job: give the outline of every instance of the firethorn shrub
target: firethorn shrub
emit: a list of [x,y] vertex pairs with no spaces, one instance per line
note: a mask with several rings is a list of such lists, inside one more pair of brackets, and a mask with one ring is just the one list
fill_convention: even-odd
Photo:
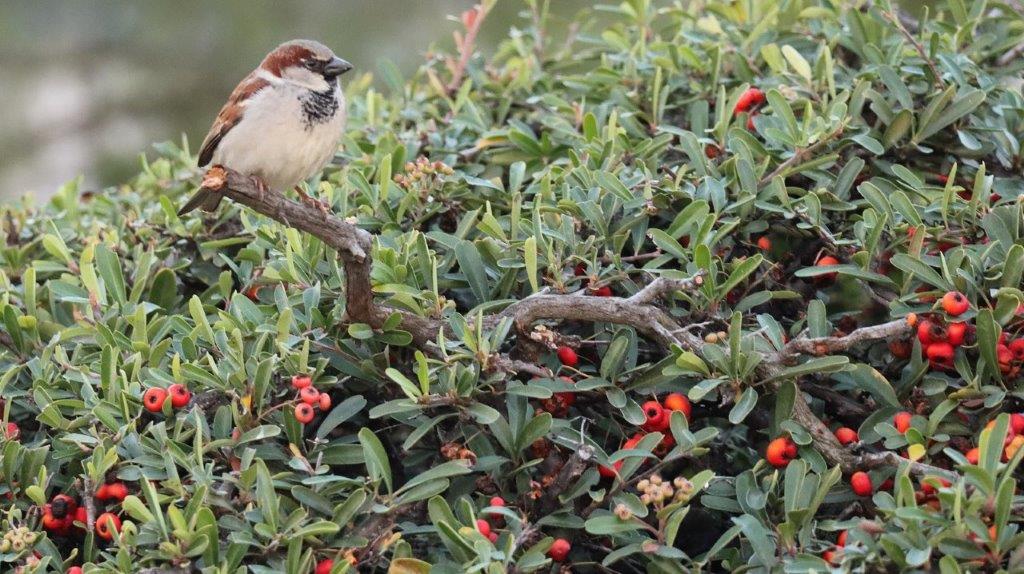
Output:
[[[628,0],[565,23],[531,0],[506,42],[479,51],[473,41],[490,3],[462,14],[455,53],[432,47],[424,66],[406,79],[391,64],[362,63],[345,81],[351,121],[337,159],[309,189],[338,217],[367,232],[366,248],[340,258],[322,240],[226,199],[216,213],[175,214],[202,177],[191,145],[158,145],[131,181],[99,193],[69,182],[46,205],[13,204],[0,212],[0,415],[7,428],[0,440],[0,571],[65,571],[340,572],[493,572],[614,571],[629,572],[814,571],[1013,571],[1022,569],[1019,480],[1024,428],[1024,258],[1021,57],[1013,57],[1024,23],[1003,1],[951,0],[905,15],[889,2]],[[347,308],[347,276],[360,268],[378,313],[359,323]]]

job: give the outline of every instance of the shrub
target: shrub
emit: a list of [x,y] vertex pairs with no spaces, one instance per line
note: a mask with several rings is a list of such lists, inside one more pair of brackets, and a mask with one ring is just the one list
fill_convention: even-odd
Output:
[[[474,52],[474,31],[486,17],[486,4],[463,15],[455,55],[436,51],[409,81],[385,65],[378,90],[367,73],[348,85],[353,120],[337,165],[314,188],[336,214],[327,220],[299,203],[262,199],[229,171],[214,170],[203,182],[230,195],[216,216],[177,218],[176,208],[201,180],[188,146],[162,145],[133,181],[102,193],[84,193],[72,182],[43,207],[13,206],[4,211],[0,306],[0,393],[8,434],[0,440],[0,493],[7,497],[0,557],[7,569],[126,571],[295,572],[390,569],[395,572],[550,571],[558,564],[584,571],[774,570],[971,571],[1021,568],[1017,471],[1024,449],[1021,385],[1024,248],[1022,209],[1021,19],[1002,4],[951,0],[918,22],[889,5],[805,0],[679,3],[630,0],[567,24],[551,21],[542,2],[526,2],[527,19],[488,59]],[[941,300],[957,291],[970,305],[950,316]]]

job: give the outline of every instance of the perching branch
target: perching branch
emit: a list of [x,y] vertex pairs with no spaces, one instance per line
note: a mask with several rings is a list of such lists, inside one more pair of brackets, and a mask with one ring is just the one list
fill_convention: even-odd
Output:
[[[346,278],[346,314],[348,320],[366,323],[378,329],[389,315],[396,312],[402,315],[401,328],[411,333],[417,347],[426,348],[446,326],[442,321],[425,318],[377,304],[373,298],[371,280],[371,234],[314,206],[294,201],[279,193],[265,192],[250,178],[227,168],[215,166],[206,173],[202,185],[205,189],[223,194],[278,222],[315,236],[337,251],[343,261]],[[492,326],[509,317],[520,333],[527,333],[537,320],[565,320],[610,323],[632,327],[666,349],[675,345],[698,353],[705,343],[699,336],[684,328],[658,304],[673,292],[694,290],[703,283],[703,273],[684,279],[670,279],[659,277],[631,297],[591,297],[581,293],[563,294],[538,293],[513,303],[497,314],[485,317],[486,324]],[[858,344],[891,337],[910,329],[905,321],[901,320],[858,329],[843,337],[829,338],[795,338],[780,352],[765,356],[757,372],[764,380],[772,379],[782,372],[783,366],[802,353],[811,354],[843,352]],[[870,465],[892,462],[888,456],[873,454],[858,456],[840,444],[826,425],[812,412],[801,393],[797,393],[792,412],[793,419],[810,433],[815,447],[829,463],[839,465],[847,472]],[[950,474],[946,471],[918,463],[911,463],[911,472],[918,474]]]

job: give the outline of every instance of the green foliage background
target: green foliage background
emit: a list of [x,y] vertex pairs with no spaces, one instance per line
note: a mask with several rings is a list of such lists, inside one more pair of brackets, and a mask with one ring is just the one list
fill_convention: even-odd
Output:
[[[354,549],[363,569],[448,572],[552,570],[545,553],[555,536],[572,541],[571,562],[580,570],[679,572],[691,570],[823,571],[837,530],[852,529],[835,568],[949,572],[1021,568],[1017,457],[999,461],[1008,412],[1020,410],[1020,378],[1003,377],[995,365],[996,338],[1021,329],[1023,102],[1020,58],[998,65],[998,58],[1024,40],[1022,18],[1003,2],[949,0],[905,34],[887,3],[798,0],[678,2],[634,0],[603,8],[600,27],[583,17],[564,43],[545,28],[544,7],[535,4],[493,56],[474,55],[458,91],[445,92],[451,73],[438,56],[407,80],[386,69],[382,92],[363,74],[347,85],[352,120],[338,163],[315,188],[336,212],[375,234],[373,290],[387,305],[445,321],[452,331],[424,354],[394,320],[381,329],[344,324],[344,278],[334,254],[318,241],[232,204],[211,220],[174,215],[200,176],[188,147],[169,145],[128,184],[86,197],[70,183],[46,207],[5,207],[0,288],[0,388],[4,418],[21,426],[19,440],[0,440],[0,492],[7,494],[4,528],[38,524],[37,504],[113,472],[133,493],[113,508],[127,523],[117,542],[40,537],[41,572],[87,562],[86,573],[193,565],[204,572],[310,572],[315,561]],[[673,295],[667,309],[701,335],[727,330],[728,339],[691,349],[662,349],[626,326],[568,321],[548,324],[582,349],[578,371],[523,342],[508,321],[485,331],[477,319],[542,289],[565,294],[604,284],[628,297],[658,276],[681,278],[706,272],[702,288]],[[959,289],[975,304],[965,319],[977,324],[977,343],[958,352],[955,371],[930,371],[917,345],[910,361],[894,359],[883,341],[787,366],[779,392],[758,377],[757,363],[796,336],[818,337],[931,309],[923,294]],[[918,504],[906,467],[874,469],[875,484],[894,478],[894,490],[859,501],[791,414],[794,393],[806,391],[818,416],[858,427],[865,450],[924,448],[923,461],[958,471],[959,481],[940,491],[938,510]],[[639,404],[672,390],[696,401],[692,427],[677,415],[671,430],[678,446],[661,458],[650,454],[658,437],[618,450],[643,419]],[[655,468],[666,477],[689,477],[700,492],[651,516],[636,495],[635,482]],[[307,372],[335,406],[304,428],[291,417],[289,378]],[[619,481],[601,480],[593,463],[566,485],[549,480],[585,443],[602,463],[626,458]],[[195,399],[186,409],[153,416],[141,407],[145,388],[187,383]],[[509,501],[500,537],[493,545],[471,527],[495,493]],[[497,355],[511,353],[575,378],[576,385],[495,368]],[[800,458],[780,472],[761,461],[765,442],[784,432],[800,445]],[[767,104],[748,130],[734,103],[750,84],[767,91]],[[870,407],[870,416],[846,418],[811,389],[822,387]],[[542,412],[543,399],[572,388],[578,395],[569,412]],[[422,155],[454,169],[413,179],[409,165]],[[903,408],[916,412],[913,432],[898,434],[888,421]],[[980,441],[980,464],[968,465],[959,449]],[[474,456],[444,461],[441,451],[453,442]],[[821,252],[840,257],[837,269],[812,268]],[[5,568],[24,564],[26,553],[5,553]],[[829,270],[840,273],[834,286],[813,279]],[[635,515],[624,521],[610,512],[621,503]],[[774,245],[761,253],[753,243],[764,234]]]

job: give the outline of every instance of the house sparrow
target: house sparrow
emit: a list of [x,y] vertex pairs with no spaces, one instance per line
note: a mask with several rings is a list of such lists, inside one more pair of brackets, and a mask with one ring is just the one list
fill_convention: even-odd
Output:
[[[210,164],[224,166],[253,177],[261,188],[281,192],[294,188],[306,202],[320,203],[307,197],[298,184],[323,168],[337,150],[346,122],[345,100],[337,77],[353,68],[350,63],[335,56],[329,48],[315,41],[293,40],[280,45],[266,56],[259,66],[238,84],[219,113],[202,145],[198,160],[200,168]],[[223,195],[207,190],[200,190],[179,210],[179,216],[199,207],[207,212],[216,209]]]

